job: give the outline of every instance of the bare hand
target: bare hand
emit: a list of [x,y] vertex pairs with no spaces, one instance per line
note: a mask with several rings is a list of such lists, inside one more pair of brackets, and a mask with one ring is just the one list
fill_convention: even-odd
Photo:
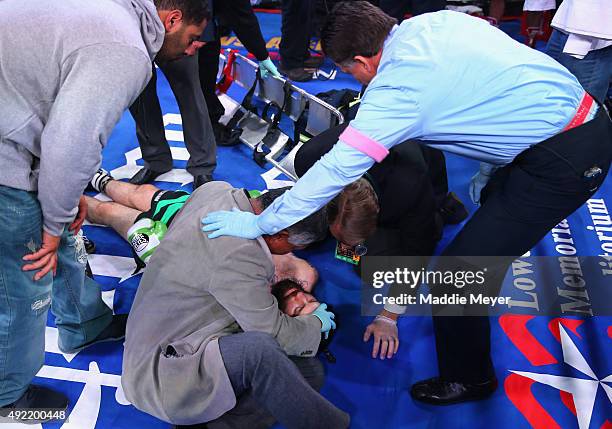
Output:
[[74,221],[70,225],[68,229],[76,236],[80,230],[86,218],[88,207],[85,196],[81,196],[78,207],[78,212],[76,217]]
[[198,41],[194,41],[192,44],[193,47],[197,50],[201,48],[206,45],[207,42]]
[[197,50],[201,48],[206,45],[206,42],[197,41],[193,41],[185,51],[185,55],[192,56],[196,54]]
[[43,230],[41,249],[31,254],[24,256],[23,260],[32,262],[22,267],[23,271],[41,270],[35,274],[34,279],[36,281],[40,279],[52,270],[54,276],[55,276],[57,267],[57,252],[61,238],[60,236],[54,236]]
[[377,358],[380,350],[380,359],[391,358],[397,353],[399,346],[399,341],[397,324],[394,320],[384,316],[378,316],[366,329],[363,339],[364,343],[368,341],[373,334],[374,340],[372,352],[372,357]]

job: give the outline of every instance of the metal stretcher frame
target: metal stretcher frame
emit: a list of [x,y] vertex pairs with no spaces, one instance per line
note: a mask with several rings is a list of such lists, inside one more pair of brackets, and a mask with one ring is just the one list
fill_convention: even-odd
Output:
[[[334,126],[344,122],[344,117],[337,109],[320,99],[287,81],[283,78],[274,77],[269,74],[264,78],[260,77],[255,88],[253,95],[265,103],[270,103],[279,107],[283,106],[283,114],[295,122],[299,119],[308,105],[308,113],[305,130],[314,136]],[[220,120],[225,126],[239,108],[245,115],[239,120],[238,125],[243,130],[240,136],[240,141],[256,151],[270,128],[270,123],[251,111],[247,111],[240,103],[224,93],[220,93],[219,98],[225,108],[225,114]],[[294,142],[295,146],[283,157],[290,140],[286,133],[279,130],[273,137],[273,144],[268,146],[269,152],[265,155],[265,159],[294,181],[298,179],[294,166],[294,160],[297,152],[304,143],[300,141]],[[232,66],[231,73],[233,81],[248,91],[253,85],[258,75],[257,71],[258,67],[257,63],[240,54],[236,53]],[[229,50],[220,55],[219,76],[221,74],[229,54]],[[286,91],[290,91],[290,97],[286,97]]]

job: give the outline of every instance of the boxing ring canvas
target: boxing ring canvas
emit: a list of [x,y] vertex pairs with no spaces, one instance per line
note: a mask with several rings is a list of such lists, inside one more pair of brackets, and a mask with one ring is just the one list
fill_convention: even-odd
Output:
[[[444,428],[549,428],[612,429],[612,317],[589,318],[567,317],[556,319],[544,317],[506,316],[491,318],[493,357],[500,386],[490,400],[451,406],[435,407],[415,403],[408,394],[411,383],[437,374],[431,319],[426,317],[404,317],[399,321],[400,349],[392,360],[371,359],[371,343],[362,342],[363,331],[372,318],[360,316],[361,284],[351,266],[333,258],[334,242],[329,240],[299,254],[320,270],[320,280],[314,292],[319,300],[332,304],[341,325],[330,348],[338,361],[334,364],[325,363],[327,378],[322,394],[352,416],[351,429]],[[106,343],[93,346],[74,355],[62,354],[57,347],[57,331],[50,313],[46,335],[46,360],[34,383],[51,386],[67,394],[70,400],[70,416],[68,422],[29,426],[34,427],[76,429],[100,429],[167,428],[171,426],[137,410],[125,399],[120,382],[123,347],[121,343]],[[117,313],[129,312],[141,275],[132,275],[135,267],[128,244],[109,228],[89,225],[84,227],[86,235],[96,243],[96,253],[89,258],[95,278],[103,287],[105,301]],[[606,240],[612,233],[597,234],[593,220],[612,216],[612,177],[608,179],[591,201],[568,218],[563,228],[579,255],[604,255]],[[291,183],[275,169],[258,167],[253,161],[250,149],[243,145],[218,148],[218,164],[214,179],[250,189],[263,189],[284,186]],[[166,81],[161,74],[158,83],[167,135],[175,161],[174,170],[159,177],[156,185],[162,188],[191,190],[191,176],[184,170],[188,154],[184,146],[180,117],[176,103]],[[115,129],[103,154],[103,166],[117,178],[129,178],[142,164],[133,121],[127,112]],[[468,183],[478,164],[447,154],[449,186],[465,203],[471,213],[476,209],[468,197]],[[334,88],[360,88],[350,76],[339,73],[324,73],[328,78],[299,85],[312,94]],[[281,16],[272,14],[258,14],[270,51],[276,51]],[[549,233],[531,252],[535,255],[561,256],[558,238]],[[456,234],[460,226],[446,227],[438,251]],[[517,35],[518,23],[504,23],[503,30]],[[231,37],[225,45],[240,48]],[[542,284],[537,288],[556,287]],[[612,287],[611,277],[606,287]]]

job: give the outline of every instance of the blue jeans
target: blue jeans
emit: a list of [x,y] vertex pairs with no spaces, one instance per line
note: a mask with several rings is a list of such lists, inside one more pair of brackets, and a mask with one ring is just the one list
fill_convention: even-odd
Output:
[[578,80],[585,90],[598,100],[601,104],[605,100],[612,81],[612,46],[590,52],[582,59],[575,58],[570,55],[563,53],[563,49],[568,38],[568,35],[556,29],[554,29],[546,48],[546,53],[568,69]]
[[50,273],[37,281],[32,280],[36,271],[22,272],[23,256],[40,248],[42,240],[42,215],[36,193],[11,188],[0,185],[0,407],[19,399],[43,364],[44,354],[45,328],[49,306],[55,315],[59,336],[59,347],[64,350],[74,349],[94,339],[112,320],[112,311],[102,302],[99,285],[85,275],[86,255],[81,237],[76,237],[66,230],[62,236],[58,252],[58,264],[55,279]]

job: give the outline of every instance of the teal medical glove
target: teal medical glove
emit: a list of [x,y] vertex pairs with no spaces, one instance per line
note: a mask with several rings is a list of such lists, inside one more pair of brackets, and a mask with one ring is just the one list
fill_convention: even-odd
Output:
[[202,229],[203,232],[212,232],[207,236],[211,239],[226,235],[249,239],[255,239],[265,233],[258,227],[257,222],[258,217],[254,213],[240,211],[239,209],[233,207],[232,211],[218,211],[210,213],[202,219],[202,223],[206,225]]
[[321,333],[325,333],[325,339],[327,339],[329,335],[330,330],[336,328],[336,324],[334,321],[335,316],[332,312],[327,310],[327,306],[325,303],[321,303],[312,314],[316,316],[320,320],[322,325],[321,329]]
[[469,187],[469,194],[471,199],[473,203],[479,205],[481,193],[484,188],[497,168],[490,164],[485,163],[481,163],[479,170],[471,179]]
[[281,76],[276,67],[269,57],[264,60],[259,62],[259,68],[262,78],[265,78],[269,72],[273,76],[279,77]]

